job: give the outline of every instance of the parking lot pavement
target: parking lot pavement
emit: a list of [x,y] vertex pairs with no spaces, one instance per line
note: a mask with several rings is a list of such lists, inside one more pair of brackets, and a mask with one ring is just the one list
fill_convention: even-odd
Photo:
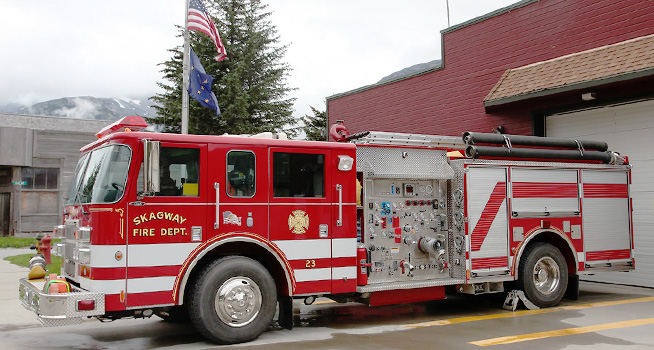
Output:
[[166,323],[155,317],[145,320],[127,319],[109,323],[101,323],[96,320],[85,320],[83,324],[52,328],[41,327],[34,314],[22,307],[17,295],[18,279],[27,275],[27,268],[21,268],[1,259],[6,256],[34,252],[26,249],[0,249],[0,310],[0,349],[173,349],[183,350],[206,349],[242,349],[261,350],[275,348],[318,350],[337,349],[371,349],[375,350],[416,348],[471,349],[517,349],[614,350],[654,349],[654,289],[585,282],[581,283],[579,301],[565,300],[557,307],[535,310],[521,308],[514,312],[501,309],[503,298],[498,294],[476,296],[452,295],[446,300],[381,307],[370,307],[357,303],[338,304],[322,297],[312,305],[304,305],[301,300],[296,300],[295,328],[290,331],[273,326],[258,339],[250,343],[224,347],[209,343],[200,336],[191,325],[177,325]]
[[18,297],[18,280],[27,276],[29,269],[12,264],[4,259],[5,257],[24,254],[34,254],[35,251],[27,248],[22,248],[18,249],[12,248],[2,248],[0,251],[0,279],[3,283],[0,283],[0,308],[4,317],[0,317],[0,327],[6,326],[27,325],[40,325],[35,315],[30,311],[24,308]]

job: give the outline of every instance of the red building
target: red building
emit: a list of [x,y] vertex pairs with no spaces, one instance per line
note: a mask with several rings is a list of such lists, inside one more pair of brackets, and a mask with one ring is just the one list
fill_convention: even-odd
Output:
[[[649,39],[642,49],[642,54],[635,53],[633,60],[647,60],[649,65],[629,71],[616,71],[613,62],[623,54],[619,46],[600,58],[588,53],[579,63],[565,60],[565,56],[654,34],[654,2],[637,0],[620,1],[606,0],[527,0],[442,31],[443,63],[441,67],[406,78],[379,85],[370,85],[327,98],[329,124],[341,118],[351,132],[364,131],[374,125],[378,130],[449,135],[458,135],[465,131],[490,132],[499,125],[503,125],[507,133],[543,135],[543,110],[558,107],[568,107],[582,103],[581,94],[586,90],[594,92],[597,99],[585,105],[598,104],[610,100],[627,98],[632,93],[654,92],[653,42]],[[493,99],[496,85],[502,85],[506,70],[524,69],[537,64],[544,66],[534,77],[538,81],[553,83],[532,91],[527,87],[513,91],[511,96]],[[565,72],[572,64],[584,64],[582,72]],[[596,77],[582,76],[583,70],[600,72]],[[559,75],[567,75],[570,81],[554,82]],[[545,61],[557,59],[563,62],[546,66]]]
[[388,82],[366,86],[326,98],[329,125],[343,119],[350,133],[369,130],[446,135],[461,135],[463,131],[493,132],[501,125],[505,133],[587,139],[600,139],[608,142],[611,148],[628,156],[633,166],[634,227],[636,250],[636,272],[610,277],[612,281],[654,287],[654,280],[648,277],[654,272],[654,225],[654,158],[648,150],[649,141],[654,135],[654,1],[630,0],[526,0],[442,31],[442,63],[440,67]]

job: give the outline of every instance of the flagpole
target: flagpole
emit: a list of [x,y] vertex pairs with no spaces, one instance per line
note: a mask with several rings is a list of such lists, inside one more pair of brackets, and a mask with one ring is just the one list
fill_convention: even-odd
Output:
[[189,105],[189,97],[188,93],[189,79],[189,64],[190,46],[190,42],[188,26],[189,0],[186,0],[185,22],[184,37],[183,67],[183,81],[181,121],[181,134],[188,134]]

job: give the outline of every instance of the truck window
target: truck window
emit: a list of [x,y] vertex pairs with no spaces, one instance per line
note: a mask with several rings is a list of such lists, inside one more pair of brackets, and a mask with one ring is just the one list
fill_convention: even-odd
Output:
[[69,193],[67,204],[80,203],[84,204],[89,203],[112,203],[118,201],[123,195],[131,157],[131,151],[128,146],[120,145],[111,145],[105,147],[99,148],[92,151],[80,159],[76,171]]
[[227,155],[227,165],[226,169],[227,183],[227,194],[231,197],[253,197],[255,193],[255,154],[249,151],[230,151]]
[[273,152],[273,197],[303,197],[324,198],[324,154],[295,153]]
[[[191,148],[162,147],[160,150],[160,158],[159,162],[160,172],[160,191],[155,193],[155,196],[199,196],[199,149]],[[141,163],[137,186],[137,190],[139,194],[144,192],[143,179],[143,163]]]
[[199,196],[198,186],[199,182],[199,149],[187,148],[162,147],[160,153],[160,192],[155,193],[158,196]]

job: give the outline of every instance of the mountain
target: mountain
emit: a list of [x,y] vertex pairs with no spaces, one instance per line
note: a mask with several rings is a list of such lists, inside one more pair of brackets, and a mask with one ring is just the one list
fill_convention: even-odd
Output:
[[55,116],[82,119],[109,120],[113,121],[129,115],[135,115],[147,117],[152,117],[156,116],[156,110],[151,106],[154,104],[146,99],[140,100],[124,98],[99,98],[88,96],[83,96],[79,97],[69,97],[56,99],[38,103],[28,107],[11,104],[0,106],[0,113],[51,116]]
[[379,84],[407,77],[424,71],[436,68],[442,65],[442,60],[434,60],[429,62],[417,64],[403,69],[399,71],[393,73],[381,79],[381,80],[376,83]]
[[17,114],[19,110],[20,110],[25,107],[24,106],[16,103],[10,103],[3,106],[0,106],[0,115],[1,113],[10,114]]

